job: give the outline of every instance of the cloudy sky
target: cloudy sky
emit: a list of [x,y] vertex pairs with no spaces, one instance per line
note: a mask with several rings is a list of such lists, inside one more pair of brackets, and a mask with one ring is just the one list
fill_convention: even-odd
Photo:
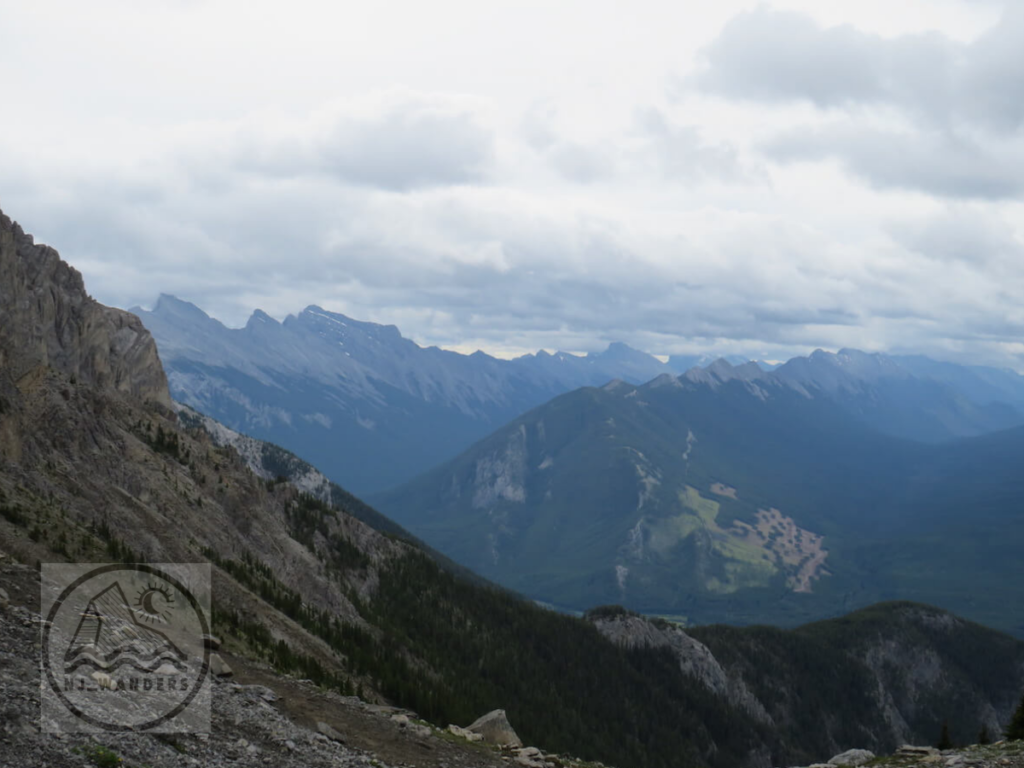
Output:
[[0,0],[0,207],[81,270],[93,295],[109,304],[151,306],[161,291],[189,299],[230,325],[241,325],[256,306],[279,318],[314,303],[362,319],[393,323],[420,343],[505,354],[540,348],[592,351],[618,339],[656,354],[713,351],[776,359],[818,347],[927,352],[938,357],[1024,367],[1024,4],[981,0],[810,0],[689,2],[518,0],[347,3],[245,0]]

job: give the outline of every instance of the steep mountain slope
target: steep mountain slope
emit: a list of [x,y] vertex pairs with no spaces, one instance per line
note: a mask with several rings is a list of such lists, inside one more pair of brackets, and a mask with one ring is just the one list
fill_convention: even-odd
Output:
[[694,371],[681,378],[665,376],[638,388],[622,383],[566,394],[516,420],[450,462],[396,490],[372,498],[375,505],[446,554],[482,574],[536,598],[573,609],[620,601],[639,611],[684,616],[694,621],[796,622],[835,614],[882,599],[908,598],[936,603],[999,627],[1024,633],[1019,559],[1010,553],[1024,544],[1024,474],[1019,471],[1024,429],[1011,430],[952,445],[932,446],[896,439],[868,429],[828,397],[811,397],[788,384],[730,367],[731,377],[719,378],[713,369]]
[[469,356],[434,348],[422,348],[401,336],[397,328],[358,321],[312,306],[280,323],[257,310],[243,329],[228,329],[195,306],[170,296],[162,296],[152,312],[134,309],[157,340],[175,398],[240,431],[281,444],[322,468],[329,477],[359,493],[395,485],[448,458],[510,419],[556,395],[582,385],[601,384],[617,376],[641,383],[667,370],[656,358],[613,343],[606,352],[585,356],[540,353],[505,362],[479,352]]

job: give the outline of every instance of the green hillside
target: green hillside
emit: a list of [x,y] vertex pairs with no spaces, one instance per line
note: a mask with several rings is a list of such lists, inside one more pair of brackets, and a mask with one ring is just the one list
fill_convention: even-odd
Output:
[[639,388],[620,383],[568,393],[516,420],[451,461],[392,492],[371,498],[373,504],[444,553],[483,575],[540,600],[575,610],[617,601],[637,610],[695,621],[768,622],[790,625],[837,614],[881,600],[912,599],[938,604],[994,626],[1024,634],[1024,585],[1018,553],[1024,540],[1024,429],[933,447],[871,432],[826,399],[809,398],[789,388],[730,381],[716,387],[664,377]]

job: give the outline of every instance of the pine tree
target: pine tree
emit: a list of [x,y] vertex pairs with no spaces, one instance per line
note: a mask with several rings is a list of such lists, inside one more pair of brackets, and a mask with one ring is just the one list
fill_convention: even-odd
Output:
[[937,745],[938,749],[943,750],[951,749],[953,746],[949,731],[948,721],[944,721],[941,728],[941,732],[939,741]]
[[1024,696],[1017,708],[1005,733],[1007,740],[1020,740],[1024,739]]
[[986,724],[985,726],[983,723],[979,732],[978,737],[978,744],[985,745],[989,744],[991,740],[990,734]]

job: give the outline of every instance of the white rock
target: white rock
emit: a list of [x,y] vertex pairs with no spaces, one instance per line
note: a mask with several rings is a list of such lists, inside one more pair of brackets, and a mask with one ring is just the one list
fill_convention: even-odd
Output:
[[210,657],[210,670],[215,677],[225,677],[232,676],[233,672],[230,666],[223,660],[219,654],[213,653]]
[[454,735],[458,736],[471,742],[477,742],[482,741],[483,737],[481,734],[470,731],[453,724],[448,725],[448,731]]
[[92,673],[91,676],[101,688],[113,691],[117,689],[117,681],[112,678],[106,673],[97,670]]
[[860,766],[875,758],[875,754],[869,750],[859,749],[851,749],[831,758],[828,762],[829,765],[836,766]]

